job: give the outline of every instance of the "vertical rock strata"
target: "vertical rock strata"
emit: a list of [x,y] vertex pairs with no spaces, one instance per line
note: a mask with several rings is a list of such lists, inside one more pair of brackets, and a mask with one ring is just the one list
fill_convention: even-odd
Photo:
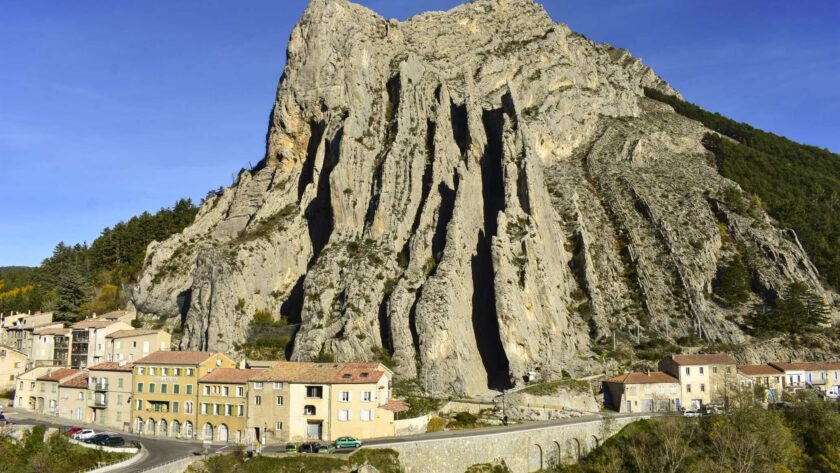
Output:
[[541,6],[529,0],[478,0],[446,12],[425,13],[404,22],[383,19],[366,8],[341,0],[313,0],[292,35],[268,130],[266,157],[256,169],[242,172],[234,186],[206,199],[194,224],[181,233],[149,247],[144,271],[132,298],[140,312],[183,318],[183,348],[229,351],[243,341],[254,313],[262,309],[300,324],[289,356],[304,361],[329,353],[341,361],[391,356],[402,376],[416,377],[428,392],[475,394],[520,383],[530,370],[552,377],[595,369],[592,347],[636,326],[648,336],[700,334],[719,341],[744,341],[736,314],[710,301],[711,282],[720,263],[746,247],[761,259],[756,281],[765,291],[777,291],[791,281],[803,281],[823,294],[816,271],[791,232],[732,212],[722,203],[724,191],[736,185],[718,175],[700,141],[706,129],[643,97],[642,87],[677,93],[628,52],[591,41],[552,21]]

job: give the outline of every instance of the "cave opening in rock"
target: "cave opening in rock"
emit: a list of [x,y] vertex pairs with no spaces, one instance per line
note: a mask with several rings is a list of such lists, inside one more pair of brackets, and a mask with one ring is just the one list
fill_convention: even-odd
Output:
[[305,189],[313,180],[314,169],[317,151],[322,140],[325,130],[325,123],[312,121],[309,123],[310,131],[310,137],[308,143],[306,156],[301,171],[298,183],[298,202],[302,197]]
[[500,109],[483,111],[482,119],[487,137],[487,144],[480,162],[482,185],[484,228],[479,231],[476,253],[472,260],[473,295],[472,300],[472,323],[479,352],[487,374],[489,389],[506,389],[512,386],[508,360],[501,339],[496,304],[494,272],[492,257],[492,238],[496,235],[498,226],[498,212],[504,211],[504,188],[502,164],[503,150],[503,134],[504,112]]

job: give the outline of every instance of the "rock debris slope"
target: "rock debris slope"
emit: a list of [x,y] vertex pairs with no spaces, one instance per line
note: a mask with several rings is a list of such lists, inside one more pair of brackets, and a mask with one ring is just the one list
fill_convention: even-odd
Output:
[[301,323],[289,356],[301,361],[332,353],[336,360],[360,360],[392,355],[402,376],[415,377],[429,392],[474,394],[519,383],[530,370],[551,378],[594,370],[593,347],[634,326],[646,336],[683,336],[697,333],[720,342],[743,341],[738,314],[710,301],[711,283],[719,265],[737,251],[752,250],[761,262],[757,279],[763,290],[779,290],[792,281],[802,281],[823,294],[816,271],[791,231],[775,228],[769,218],[737,215],[724,203],[726,190],[737,186],[719,175],[701,142],[705,128],[644,97],[643,87],[677,93],[628,51],[592,42],[550,19],[541,6],[529,0],[478,0],[445,12],[428,12],[404,22],[386,20],[366,8],[341,0],[313,0],[293,32],[268,131],[266,156],[257,168],[242,172],[234,186],[206,199],[193,225],[167,241],[152,243],[132,300],[139,312],[183,318],[182,348],[229,350],[244,339],[255,310],[265,310]]

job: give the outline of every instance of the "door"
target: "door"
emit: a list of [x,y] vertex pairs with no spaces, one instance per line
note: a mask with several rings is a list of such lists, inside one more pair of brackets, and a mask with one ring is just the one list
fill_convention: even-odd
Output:
[[223,424],[219,426],[219,440],[222,442],[227,442],[229,433],[228,428],[225,424]]
[[316,439],[320,440],[322,437],[322,422],[307,422],[307,437],[310,439]]

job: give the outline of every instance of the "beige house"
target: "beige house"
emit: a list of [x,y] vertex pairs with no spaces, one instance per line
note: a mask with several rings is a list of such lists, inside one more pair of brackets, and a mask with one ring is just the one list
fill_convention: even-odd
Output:
[[54,415],[58,416],[60,412],[60,404],[59,387],[60,383],[64,382],[82,373],[80,370],[65,368],[48,369],[47,373],[41,376],[36,379],[36,389],[35,412],[46,415]]
[[27,357],[31,357],[33,333],[36,329],[51,328],[62,328],[62,323],[53,322],[53,313],[40,313],[28,314],[20,318],[14,317],[12,322],[3,328],[4,334],[4,344],[10,346],[27,355]]
[[840,362],[796,362],[788,363],[778,362],[769,364],[783,372],[783,377],[784,387],[788,389],[810,388],[815,389],[832,397],[836,397],[840,396]]
[[17,387],[15,382],[17,377],[26,371],[27,358],[25,354],[15,349],[0,345],[0,391],[4,392],[9,390],[13,390]]
[[680,408],[691,409],[697,409],[706,404],[724,402],[737,390],[737,379],[736,360],[729,354],[699,354],[697,355],[671,355],[660,361],[660,370],[678,379],[681,385]]
[[673,412],[678,410],[680,406],[681,387],[678,379],[666,373],[660,372],[634,372],[615,377],[604,381],[605,406],[623,413],[654,412]]
[[23,373],[17,377],[17,382],[15,391],[14,406],[18,408],[32,410],[33,412],[36,408],[39,395],[39,388],[37,382],[38,378],[45,375],[54,368],[46,367],[37,367]]
[[235,361],[220,353],[193,351],[158,351],[138,360],[134,364],[133,379],[132,432],[152,436],[184,438],[190,439],[198,437],[198,394],[199,380],[217,369],[226,368],[235,368]]
[[783,381],[784,373],[780,370],[769,364],[760,364],[756,365],[744,365],[738,366],[738,373],[740,376],[739,384],[744,388],[756,391],[755,387],[761,387],[764,391],[764,399],[758,399],[762,402],[776,402],[781,400],[781,396],[784,386]]
[[93,393],[90,405],[92,412],[91,422],[122,431],[129,431],[131,426],[133,377],[133,364],[106,362],[89,367],[90,376],[89,391]]
[[56,410],[58,417],[83,423],[90,423],[93,419],[93,413],[90,407],[92,400],[91,392],[88,390],[89,376],[88,372],[83,372],[64,380],[59,383],[59,402]]
[[319,440],[331,441],[344,436],[360,438],[394,436],[394,413],[391,409],[390,392],[393,373],[380,363],[314,363],[280,362],[248,382],[248,440],[264,444],[290,441]]
[[70,347],[71,329],[62,327],[52,327],[50,328],[41,328],[34,330],[33,334],[31,355],[29,361],[30,367],[43,366],[70,366]]
[[109,362],[126,362],[131,363],[157,351],[166,351],[170,350],[171,340],[171,336],[168,332],[161,330],[132,329],[130,330],[119,330],[105,336],[106,342],[106,354],[105,359]]
[[70,364],[71,368],[82,369],[106,361],[107,336],[115,332],[123,330],[133,330],[130,324],[116,319],[92,318],[77,323],[71,326],[72,330]]
[[204,440],[224,442],[244,443],[246,439],[247,385],[249,380],[265,371],[260,369],[247,369],[219,368],[202,377],[199,381],[198,402],[198,415],[199,437]]

